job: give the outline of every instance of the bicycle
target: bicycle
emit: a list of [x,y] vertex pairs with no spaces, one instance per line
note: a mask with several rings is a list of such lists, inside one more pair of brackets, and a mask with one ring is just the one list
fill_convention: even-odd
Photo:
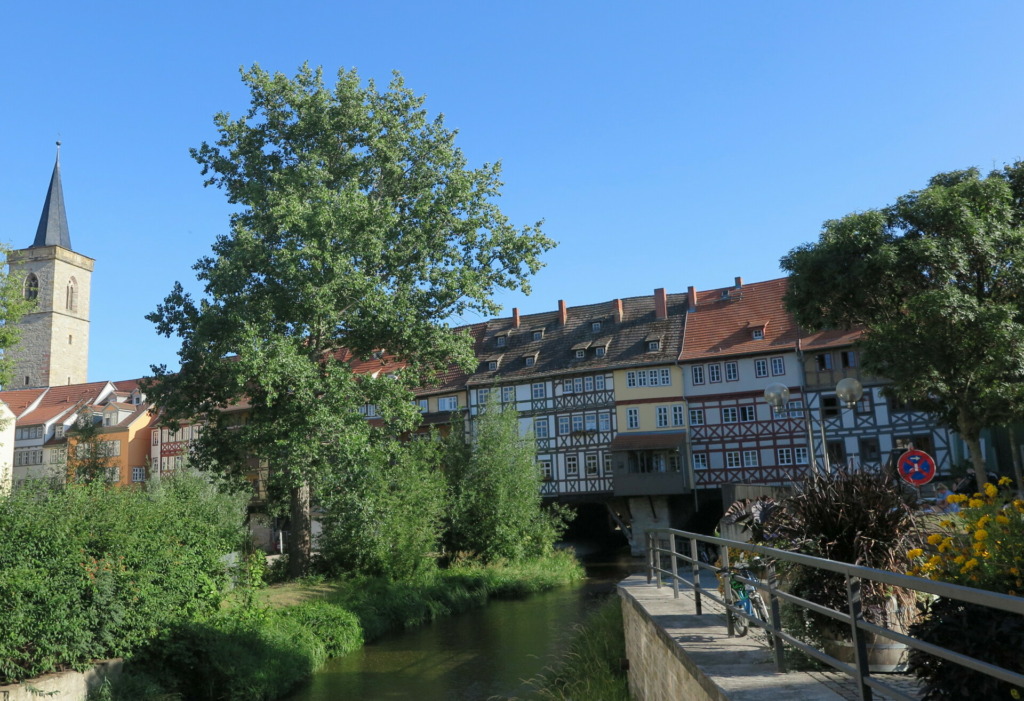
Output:
[[[748,633],[750,624],[760,627],[755,621],[759,620],[766,625],[769,619],[768,610],[759,590],[755,585],[759,580],[748,566],[740,565],[720,569],[719,574],[728,576],[727,583],[733,593],[733,605],[742,610],[750,619],[729,610],[727,614],[733,618],[733,627],[736,637],[742,637]],[[774,636],[769,633],[766,638],[770,648],[774,646]],[[749,581],[742,581],[741,577]]]

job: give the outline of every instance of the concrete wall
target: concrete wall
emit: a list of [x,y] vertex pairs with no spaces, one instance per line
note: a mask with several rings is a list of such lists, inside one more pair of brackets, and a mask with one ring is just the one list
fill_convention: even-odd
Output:
[[720,689],[682,652],[682,648],[674,642],[666,631],[652,621],[649,614],[627,593],[620,588],[626,650],[626,655],[629,662],[629,689],[634,701],[729,701],[721,693]]
[[72,671],[52,674],[11,685],[0,686],[0,701],[39,701],[43,699],[50,701],[86,701],[89,691],[100,687],[106,677],[116,678],[121,675],[122,659],[115,659],[97,663],[94,668],[83,672]]

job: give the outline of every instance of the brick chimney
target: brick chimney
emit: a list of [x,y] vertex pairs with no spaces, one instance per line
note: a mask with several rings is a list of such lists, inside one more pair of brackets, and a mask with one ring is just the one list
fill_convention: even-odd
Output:
[[739,277],[735,277],[735,288],[737,289],[741,289],[743,285],[743,281],[742,277],[737,276]]
[[513,328],[519,328],[521,323],[519,309],[517,308],[513,308]]
[[565,326],[567,319],[567,309],[566,304],[564,300],[559,300],[558,304],[559,306],[559,319],[561,324]]
[[658,320],[666,319],[668,315],[667,312],[667,298],[665,288],[659,288],[654,290],[654,295],[655,317]]
[[687,294],[688,302],[688,311],[692,313],[696,311],[697,305],[697,300],[696,291],[694,286],[689,286]]
[[623,316],[623,305],[621,299],[617,299],[613,301],[613,317],[615,323],[621,323]]

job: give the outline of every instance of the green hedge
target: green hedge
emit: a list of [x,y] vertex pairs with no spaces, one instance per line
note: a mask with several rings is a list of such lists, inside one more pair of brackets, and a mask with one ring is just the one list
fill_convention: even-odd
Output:
[[243,539],[244,498],[221,495],[199,477],[183,476],[169,479],[148,491],[112,488],[100,484],[25,489],[0,500],[0,684],[15,682],[67,667],[83,668],[96,659],[127,655],[161,630],[179,621],[212,614],[219,606],[229,581],[223,555],[238,548]]

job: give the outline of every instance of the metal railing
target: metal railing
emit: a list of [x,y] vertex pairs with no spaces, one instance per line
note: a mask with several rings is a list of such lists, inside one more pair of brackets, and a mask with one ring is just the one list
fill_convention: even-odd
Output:
[[[669,579],[676,599],[679,595],[681,581],[693,590],[696,614],[702,615],[702,599],[707,598],[727,608],[727,634],[734,635],[733,616],[741,616],[761,627],[774,638],[774,659],[779,672],[787,670],[782,642],[854,678],[861,700],[871,701],[873,689],[901,701],[917,701],[917,697],[910,696],[872,676],[869,668],[866,634],[871,634],[955,663],[1014,685],[1024,687],[1024,675],[869,622],[863,616],[862,584],[865,580],[983,606],[1011,614],[1024,615],[1024,598],[1018,597],[881,570],[853,565],[763,546],[672,529],[658,529],[647,531],[647,575],[649,584],[656,579],[658,587],[663,586],[663,576]],[[754,586],[767,597],[769,621],[762,622],[734,604],[732,588],[726,581],[724,588],[725,599],[700,585],[701,570],[717,574],[730,567],[729,548],[765,557],[766,575],[759,580],[733,575],[745,584]],[[783,630],[781,620],[781,602],[793,604],[844,624],[849,630],[854,660],[851,665],[797,639]],[[849,610],[842,611],[821,605],[780,589],[774,563],[782,561],[835,573],[844,577]],[[720,562],[717,566],[700,560],[701,543],[718,547]],[[690,580],[680,573],[680,559],[690,576]],[[685,553],[676,546],[685,546]]]

